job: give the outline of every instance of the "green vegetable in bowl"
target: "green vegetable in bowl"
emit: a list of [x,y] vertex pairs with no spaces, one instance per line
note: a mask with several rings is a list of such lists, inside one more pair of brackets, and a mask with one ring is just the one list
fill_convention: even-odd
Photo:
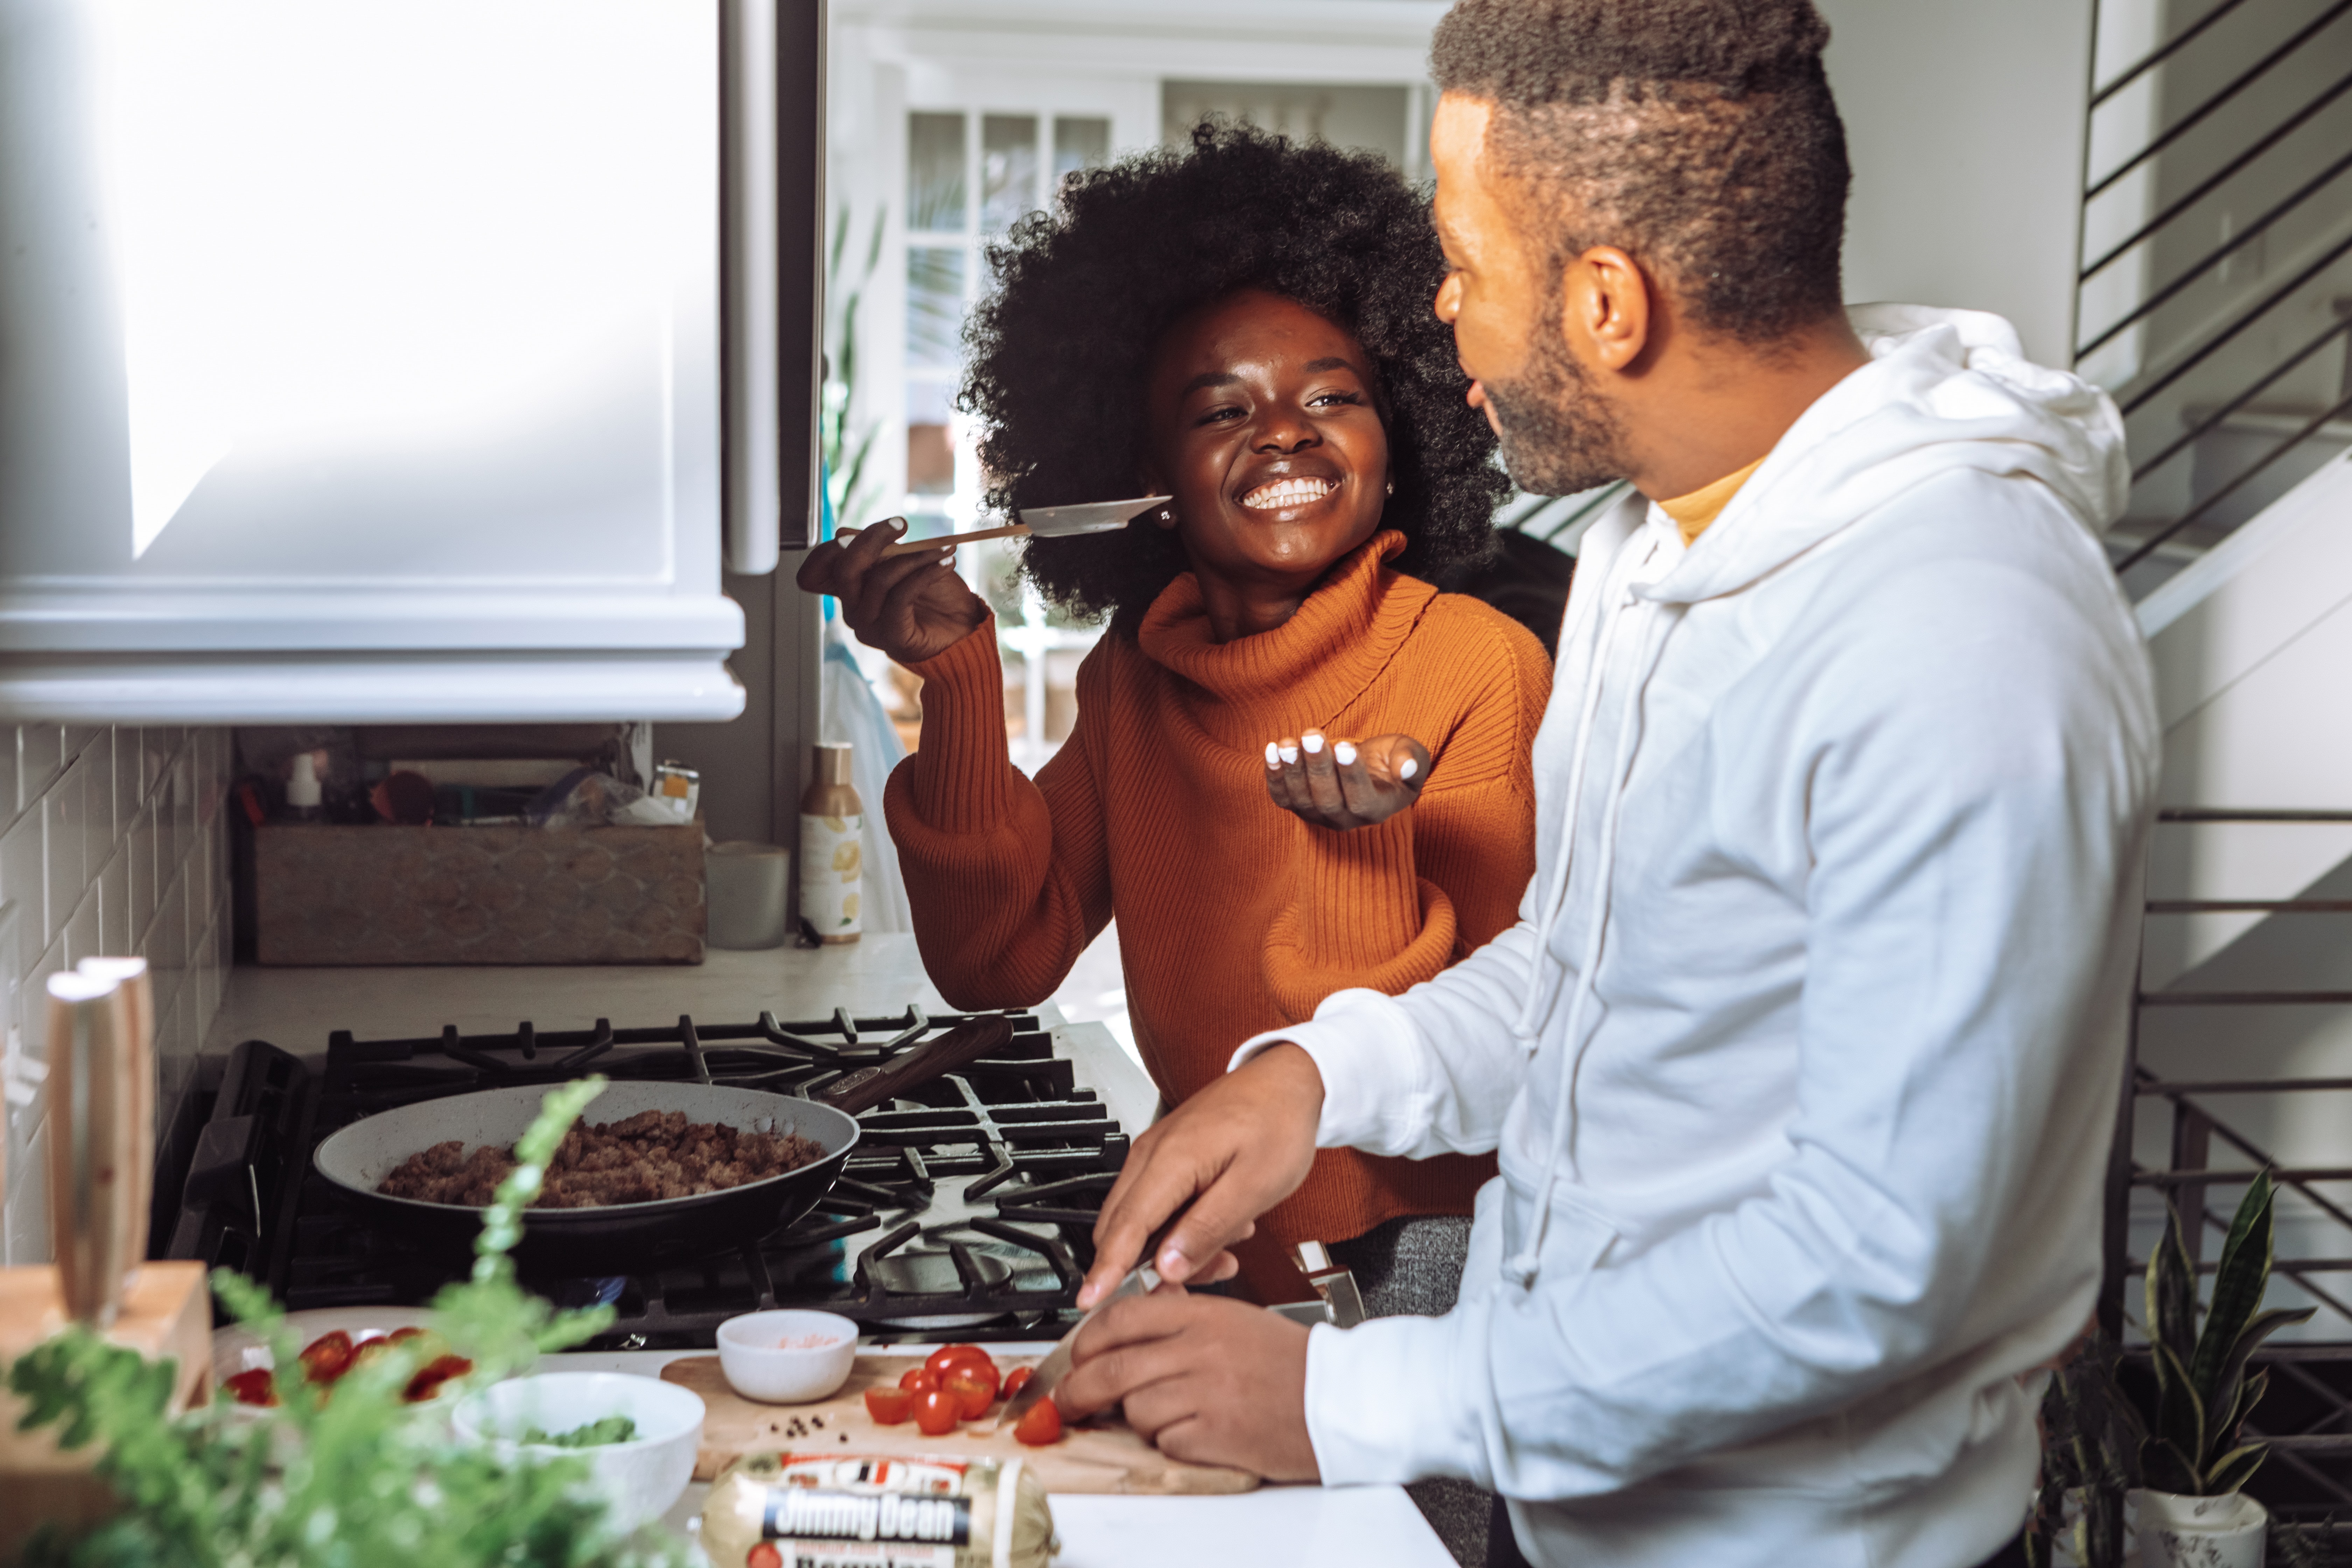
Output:
[[526,1445],[581,1448],[633,1441],[637,1437],[636,1424],[631,1416],[615,1414],[560,1434],[551,1434],[535,1426],[529,1428],[518,1441]]

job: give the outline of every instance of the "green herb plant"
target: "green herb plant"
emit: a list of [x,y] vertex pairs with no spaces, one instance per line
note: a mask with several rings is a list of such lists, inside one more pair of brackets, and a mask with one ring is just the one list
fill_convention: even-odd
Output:
[[444,1336],[475,1370],[446,1385],[441,1400],[411,1405],[401,1396],[426,1352],[415,1342],[393,1346],[353,1367],[327,1392],[302,1378],[296,1336],[263,1288],[227,1269],[213,1275],[214,1291],[236,1319],[272,1347],[278,1405],[238,1407],[225,1394],[207,1408],[169,1417],[174,1363],[152,1363],[77,1325],[17,1358],[8,1385],[30,1403],[21,1429],[56,1423],[63,1448],[105,1442],[96,1467],[124,1505],[117,1515],[78,1537],[47,1528],[26,1548],[27,1568],[405,1568],[423,1563],[436,1568],[684,1568],[686,1550],[652,1533],[626,1539],[610,1525],[577,1458],[508,1462],[448,1437],[444,1412],[465,1391],[528,1367],[538,1354],[583,1342],[610,1323],[610,1309],[558,1312],[518,1286],[509,1255],[556,1145],[605,1081],[595,1077],[552,1089],[517,1147],[518,1163],[486,1209],[470,1279],[447,1287],[432,1304]]
[[2155,1396],[2141,1411],[2148,1432],[2140,1456],[2144,1484],[2158,1490],[2212,1497],[2241,1489],[2268,1455],[2266,1443],[2239,1443],[2244,1423],[2267,1390],[2267,1372],[2247,1374],[2252,1353],[2272,1333],[2311,1318],[2314,1308],[2260,1310],[2273,1263],[2273,1182],[2266,1170],[2252,1181],[2234,1216],[2219,1261],[2210,1303],[2199,1331],[2197,1276],[2184,1244],[2182,1215],[2173,1209],[2163,1241],[2150,1259],[2146,1277],[2146,1323],[2153,1361]]
[[829,310],[827,371],[823,385],[819,428],[820,450],[831,492],[829,499],[838,526],[861,527],[873,521],[867,467],[880,426],[869,418],[862,431],[853,431],[851,420],[857,394],[858,356],[857,319],[863,294],[877,271],[887,225],[887,211],[877,210],[872,221],[871,237],[859,276],[852,282],[845,272],[845,253],[852,226],[853,211],[845,203],[838,211],[826,259],[825,299],[839,301],[837,310]]

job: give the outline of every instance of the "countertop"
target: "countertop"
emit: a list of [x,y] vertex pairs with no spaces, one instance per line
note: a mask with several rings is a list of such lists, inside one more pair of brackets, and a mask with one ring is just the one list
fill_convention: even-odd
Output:
[[[743,1022],[768,1009],[782,1019],[825,1017],[837,1006],[865,1016],[896,1013],[911,1001],[933,1013],[952,1012],[924,973],[912,936],[870,933],[856,944],[814,950],[712,951],[701,966],[235,968],[205,1047],[211,1057],[253,1037],[301,1055],[323,1052],[330,1033],[345,1028],[362,1037],[417,1037],[454,1024],[462,1031],[509,1031],[525,1018],[544,1029],[586,1027],[602,1016],[620,1026],[667,1021],[680,1014]],[[1288,1568],[1450,1568],[1452,1559],[1401,1488],[1276,1487],[1231,1498],[1055,1497],[1053,1509],[1064,1548],[1055,1568],[1197,1568],[1202,1563],[1280,1563]],[[1063,1025],[1049,1008],[1042,1011],[1079,1085],[1094,1089],[1121,1124],[1135,1131],[1153,1120],[1159,1099],[1140,1069],[1099,1024]],[[547,1357],[548,1369],[615,1370],[654,1376],[669,1359],[702,1352],[615,1352]],[[707,1487],[694,1485],[669,1517],[680,1528],[698,1516]]]

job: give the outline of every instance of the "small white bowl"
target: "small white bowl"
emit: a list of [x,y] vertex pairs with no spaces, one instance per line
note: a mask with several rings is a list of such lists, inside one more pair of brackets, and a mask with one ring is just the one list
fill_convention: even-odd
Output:
[[[858,1327],[852,1320],[817,1310],[778,1310],[742,1315],[722,1322],[717,1331],[717,1345],[725,1380],[738,1394],[755,1401],[782,1404],[809,1403],[833,1394],[846,1381],[856,1358]],[[787,1345],[786,1341],[819,1341],[810,1345]]]
[[[486,1444],[503,1459],[569,1457],[585,1459],[591,1471],[590,1487],[607,1504],[609,1520],[625,1532],[660,1516],[677,1501],[691,1478],[707,1411],[701,1399],[688,1390],[649,1377],[613,1373],[572,1372],[534,1374],[494,1384],[468,1396],[453,1411],[454,1425],[461,1438]],[[517,1442],[515,1436],[534,1427],[557,1435],[617,1414],[635,1419],[639,1436],[632,1441],[577,1448]]]

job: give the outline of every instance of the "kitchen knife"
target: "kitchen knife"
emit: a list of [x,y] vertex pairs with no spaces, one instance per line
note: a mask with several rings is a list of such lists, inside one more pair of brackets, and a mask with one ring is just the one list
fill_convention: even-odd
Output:
[[[993,1430],[1001,1431],[1017,1423],[1026,1412],[1051,1392],[1073,1367],[1075,1340],[1093,1316],[1118,1300],[1148,1292],[1159,1287],[1160,1277],[1149,1262],[1139,1263],[1108,1296],[1072,1328],[1034,1368],[1030,1378],[1015,1396],[1006,1402]],[[1157,1236],[1144,1256],[1150,1257],[1160,1239]]]
[[[887,558],[944,546],[999,538],[1055,538],[1124,529],[1134,518],[1173,499],[1165,494],[1118,500],[1021,510],[1018,522],[948,536],[903,540],[886,547],[882,553]],[[856,530],[837,531],[837,537],[855,537]]]

